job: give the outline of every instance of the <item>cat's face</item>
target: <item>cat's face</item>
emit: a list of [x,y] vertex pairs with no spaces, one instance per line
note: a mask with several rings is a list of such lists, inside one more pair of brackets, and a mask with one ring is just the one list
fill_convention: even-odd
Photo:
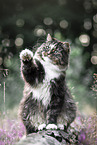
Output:
[[[49,58],[49,60],[50,60],[52,64],[56,65],[61,68],[67,67],[68,65],[70,49],[69,44],[70,43],[64,42],[59,41],[54,38],[51,37],[50,34],[48,34],[46,42],[41,45],[37,50],[37,53],[40,58],[44,61],[48,61]],[[47,58],[48,58],[48,59],[44,59]]]

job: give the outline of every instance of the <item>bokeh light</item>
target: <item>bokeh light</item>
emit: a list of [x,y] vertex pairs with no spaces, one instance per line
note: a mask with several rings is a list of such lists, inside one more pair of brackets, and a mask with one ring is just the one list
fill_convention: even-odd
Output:
[[62,20],[61,22],[60,20],[60,27],[64,29],[66,29],[68,26],[68,22],[66,20]]
[[23,27],[25,23],[24,19],[19,19],[16,21],[16,25],[19,27]]
[[2,45],[5,47],[9,47],[10,45],[10,40],[5,38],[5,39],[2,40]]
[[97,64],[97,44],[96,42],[93,46],[93,52],[91,54],[92,58],[91,56],[91,63],[95,65]]
[[42,36],[46,35],[46,31],[41,27],[43,26],[38,25],[40,26],[37,26],[34,30],[34,35],[39,37]]
[[84,22],[84,27],[86,30],[90,30],[92,27],[92,23],[90,19],[85,19]]
[[96,24],[97,22],[97,14],[93,16],[93,19]]
[[97,63],[97,56],[92,56],[91,59],[92,64],[96,65]]
[[45,17],[43,21],[45,25],[49,25],[53,24],[53,19],[50,17],[46,17],[46,19]]
[[23,44],[23,39],[19,37],[17,39],[16,37],[15,44],[17,47],[24,45]]
[[80,41],[83,46],[88,46],[90,42],[90,38],[87,34],[83,34],[81,35],[80,35],[79,39]]

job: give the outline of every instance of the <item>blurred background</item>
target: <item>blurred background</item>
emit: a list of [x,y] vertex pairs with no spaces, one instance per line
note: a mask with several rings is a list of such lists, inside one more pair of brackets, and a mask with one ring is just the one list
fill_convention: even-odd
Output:
[[24,84],[20,72],[20,65],[19,54],[22,49],[27,48],[32,49],[35,44],[44,42],[46,37],[47,33],[49,33],[54,37],[55,37],[61,41],[66,41],[70,43],[71,49],[70,62],[70,66],[67,72],[67,77],[68,85],[75,100],[78,106],[78,108],[83,114],[87,115],[92,114],[96,110],[97,104],[97,81],[95,81],[95,76],[93,77],[97,72],[97,0],[4,0],[0,0],[0,116],[5,113],[12,117],[16,117],[17,112],[19,105],[19,103],[22,97],[23,88]]

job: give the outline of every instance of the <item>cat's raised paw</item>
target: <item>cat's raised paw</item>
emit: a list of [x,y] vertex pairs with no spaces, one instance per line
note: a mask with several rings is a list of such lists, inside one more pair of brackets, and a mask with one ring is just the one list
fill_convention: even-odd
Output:
[[39,124],[38,130],[42,130],[46,128],[46,124],[41,124],[40,126]]
[[20,53],[20,59],[23,61],[28,61],[32,59],[33,58],[33,54],[30,50],[26,49],[24,50]]
[[55,130],[56,128],[56,131],[58,127],[56,126],[58,125],[52,124],[48,124],[46,127],[47,130],[54,129]]

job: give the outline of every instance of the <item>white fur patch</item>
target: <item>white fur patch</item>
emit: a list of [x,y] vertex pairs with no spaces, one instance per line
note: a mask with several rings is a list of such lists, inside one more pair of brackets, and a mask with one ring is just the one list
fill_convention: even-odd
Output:
[[57,125],[53,124],[48,124],[46,127],[47,130],[52,129],[57,129]]
[[44,56],[43,59],[45,60],[43,60],[37,55],[37,51],[34,57],[34,58],[39,60],[44,67],[46,76],[45,77],[46,80],[50,81],[51,79],[58,78],[62,72],[61,71],[58,66],[53,64],[51,60],[47,57]]
[[46,128],[46,124],[41,124],[40,126],[39,124],[38,130],[44,130],[42,129]]
[[50,47],[51,51],[55,46],[55,44],[51,44]]
[[37,87],[33,88],[32,87],[33,97],[36,99],[42,101],[42,103],[46,108],[50,102],[51,98],[50,93],[50,80],[56,78],[58,78],[60,76],[61,72],[57,65],[53,65],[51,61],[48,57],[44,57],[43,59],[45,60],[43,60],[37,55],[37,51],[36,53],[33,58],[34,58],[34,60],[36,59],[40,61],[43,66],[45,70],[45,77],[43,81],[43,83],[39,84]]
[[63,130],[64,130],[64,126],[65,125],[61,124],[56,125],[58,126],[58,129]]
[[24,57],[26,59],[27,57],[30,61],[31,58],[33,58],[33,52],[28,49],[23,50],[20,54],[20,59],[23,60],[24,60]]
[[46,108],[50,102],[51,99],[50,94],[50,90],[49,92],[50,87],[50,83],[48,81],[44,80],[43,83],[38,85],[37,87],[33,88],[32,87],[33,96],[34,98],[40,101],[42,101],[42,103]]
[[21,141],[25,139],[26,139],[26,135],[23,135],[22,139],[21,137]]

